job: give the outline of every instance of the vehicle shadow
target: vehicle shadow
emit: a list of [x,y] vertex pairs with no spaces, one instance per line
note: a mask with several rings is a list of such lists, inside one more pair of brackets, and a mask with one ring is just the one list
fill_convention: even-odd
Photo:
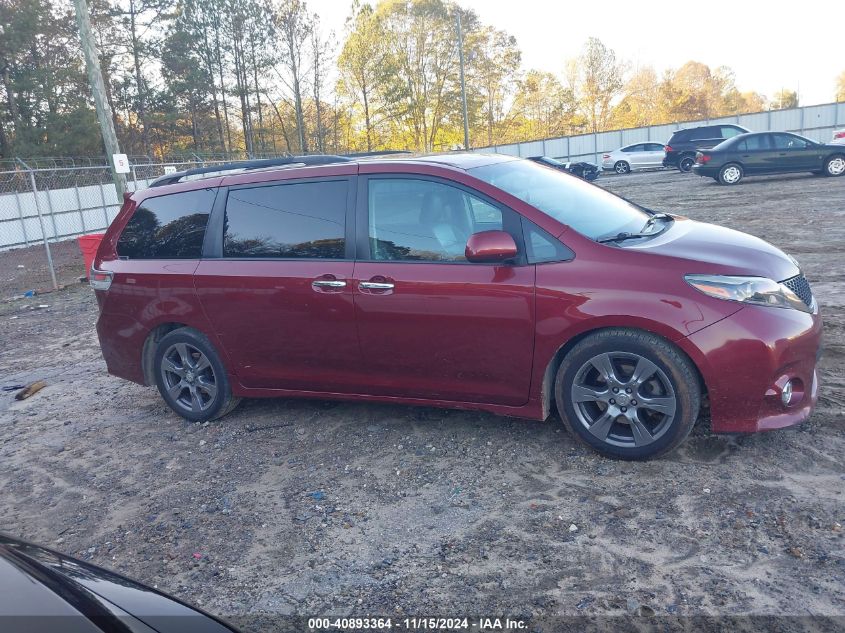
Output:
[[[312,433],[320,433],[330,443],[349,437],[371,436],[383,439],[405,437],[404,443],[460,447],[470,452],[491,447],[497,450],[518,444],[536,456],[546,454],[549,460],[559,461],[562,455],[588,456],[600,461],[610,461],[589,449],[569,433],[555,412],[544,421],[505,417],[479,411],[446,409],[385,403],[305,399],[245,399],[238,408],[224,418],[213,423],[239,426],[244,432],[270,436],[278,430],[290,428],[298,436],[305,437]],[[725,463],[741,449],[740,443],[735,437],[714,434],[710,431],[709,420],[701,418],[692,433],[679,448],[656,460],[680,463]],[[372,451],[385,450],[386,446],[372,445]]]
[[[811,179],[814,180],[821,180],[825,177],[809,173],[795,173],[791,174],[758,176],[746,176],[737,184],[732,187],[758,187],[777,182],[786,182]],[[709,178],[702,178],[708,181],[709,186],[729,188],[730,187],[721,184]]]

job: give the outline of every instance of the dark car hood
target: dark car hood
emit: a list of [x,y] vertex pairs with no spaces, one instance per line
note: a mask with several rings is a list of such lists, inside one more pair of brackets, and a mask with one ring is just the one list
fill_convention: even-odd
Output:
[[663,234],[638,244],[632,242],[625,248],[690,261],[683,273],[701,273],[761,276],[780,281],[799,275],[799,269],[787,255],[766,241],[748,234],[717,225],[699,222],[685,218],[677,218]]
[[[235,633],[233,629],[211,616],[174,598],[115,573],[44,548],[0,534],[0,622],[20,622],[26,625],[22,629],[36,633],[51,633],[60,630],[70,633],[107,630],[114,632],[141,633]],[[95,621],[104,628],[94,626]],[[65,616],[60,619],[51,616]]]

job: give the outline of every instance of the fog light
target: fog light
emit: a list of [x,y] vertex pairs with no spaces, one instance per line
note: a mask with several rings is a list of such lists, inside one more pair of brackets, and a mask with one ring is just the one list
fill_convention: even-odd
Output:
[[790,405],[792,399],[793,393],[793,381],[789,380],[784,386],[781,392],[781,400],[783,405],[786,406]]

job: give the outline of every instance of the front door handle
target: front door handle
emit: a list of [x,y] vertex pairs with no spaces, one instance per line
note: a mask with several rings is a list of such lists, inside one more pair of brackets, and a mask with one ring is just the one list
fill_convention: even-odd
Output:
[[347,286],[347,282],[343,280],[325,279],[320,279],[312,281],[312,286],[316,288],[342,288]]
[[359,287],[363,289],[376,290],[389,290],[394,288],[394,284],[387,282],[379,282],[363,281],[359,283]]

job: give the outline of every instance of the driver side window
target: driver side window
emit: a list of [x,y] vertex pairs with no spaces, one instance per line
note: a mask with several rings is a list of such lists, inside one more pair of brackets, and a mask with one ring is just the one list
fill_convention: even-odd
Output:
[[502,210],[459,188],[433,181],[408,178],[371,178],[368,187],[368,234],[372,258],[376,260],[404,261],[461,262],[466,260],[464,253],[468,239],[474,232],[503,229],[503,215]]
[[807,147],[807,143],[803,139],[787,134],[772,134],[775,149],[804,149]]

